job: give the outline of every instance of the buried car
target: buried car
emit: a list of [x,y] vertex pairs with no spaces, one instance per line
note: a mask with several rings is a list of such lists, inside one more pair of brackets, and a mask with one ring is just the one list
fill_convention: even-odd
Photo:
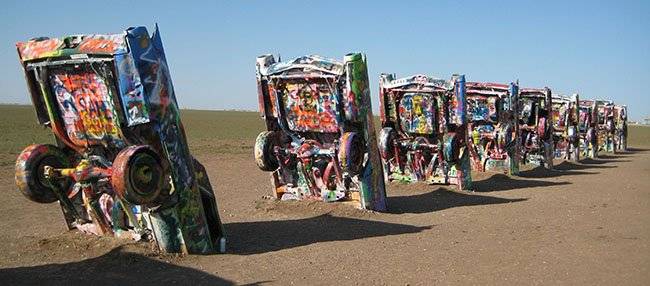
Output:
[[596,100],[595,102],[597,123],[597,127],[596,131],[597,137],[597,144],[599,151],[610,152],[615,152],[614,144],[614,140],[616,129],[615,125],[614,110],[614,103],[610,100]]
[[579,99],[579,94],[573,94],[571,97],[559,95],[553,95],[552,108],[553,130],[554,152],[555,158],[567,160],[578,161],[580,156],[580,145],[578,133],[578,125],[579,111],[578,107]]
[[16,183],[22,194],[32,201],[43,203],[59,202],[68,228],[99,235],[109,235],[155,241],[161,251],[177,253],[211,253],[225,250],[225,239],[213,191],[204,167],[190,155],[158,28],[150,35],[145,27],[128,28],[124,33],[104,35],[76,35],[59,38],[36,38],[16,45],[39,124],[50,128],[54,135],[56,144],[34,144],[22,151],[16,162]]
[[438,79],[424,75],[417,75],[396,79],[394,74],[381,74],[380,79],[380,116],[382,124],[379,143],[386,179],[409,182],[422,181],[433,184],[455,184],[461,190],[470,190],[472,186],[470,158],[467,142],[467,118],[465,96],[465,75],[453,76],[451,80]]
[[271,172],[274,198],[285,200],[315,199],[329,202],[336,201],[350,201],[360,208],[382,211],[386,210],[386,195],[381,162],[377,148],[368,83],[366,55],[354,53],[345,56],[343,62],[316,56],[304,56],[285,62],[276,62],[272,55],[264,55],[257,58],[257,80],[260,112],[265,122],[267,131],[260,133],[256,140],[254,151],[256,163],[261,170]]
[[597,127],[596,102],[593,100],[579,100],[579,104],[578,111],[579,115],[578,124],[578,135],[581,156],[595,159],[598,155],[598,139],[596,133]]
[[553,168],[553,145],[551,107],[552,109],[552,97],[551,90],[547,87],[542,89],[536,88],[521,88],[518,104],[519,102],[519,122],[521,135],[522,159],[522,163],[543,166],[549,169]]
[[518,142],[519,134],[519,128],[517,122],[518,85],[514,83],[507,84],[474,82],[467,82],[466,87],[466,92],[469,138],[468,142],[472,163],[472,169],[478,171],[496,171],[516,175],[519,171],[520,146]]
[[615,105],[613,111],[614,115],[615,127],[615,133],[614,142],[616,151],[627,151],[627,135],[628,131],[627,120],[627,105]]

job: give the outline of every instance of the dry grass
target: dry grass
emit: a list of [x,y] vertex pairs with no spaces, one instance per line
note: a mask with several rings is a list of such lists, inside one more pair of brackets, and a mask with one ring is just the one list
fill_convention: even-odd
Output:
[[[252,147],[257,134],[265,128],[258,112],[223,111],[182,110],[182,119],[192,152],[199,154],[252,153]],[[13,164],[16,157],[23,148],[32,143],[54,143],[53,136],[48,129],[40,126],[36,123],[36,118],[32,107],[21,105],[0,105],[0,157],[0,166]],[[635,147],[650,146],[650,126],[630,126],[629,132],[630,134],[629,145]],[[379,122],[375,122],[375,127],[379,129]]]

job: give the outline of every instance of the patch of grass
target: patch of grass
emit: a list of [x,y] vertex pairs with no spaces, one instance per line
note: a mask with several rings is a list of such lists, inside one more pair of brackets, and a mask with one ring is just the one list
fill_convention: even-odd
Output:
[[[252,153],[252,147],[257,134],[264,129],[264,124],[258,112],[220,111],[182,110],[181,116],[192,152],[201,153]],[[13,165],[17,156],[26,146],[36,143],[43,144],[56,142],[50,129],[40,126],[37,122],[33,107],[24,105],[0,105],[0,166]]]
[[182,110],[181,115],[190,147],[192,152],[200,153],[216,153],[220,154],[229,153],[252,153],[252,150],[256,136],[265,128],[264,123],[258,112],[224,111]]
[[638,125],[628,126],[628,146],[634,147],[641,146],[650,146],[650,126]]
[[13,165],[17,156],[26,146],[36,143],[54,143],[54,137],[48,128],[41,127],[37,122],[35,112],[32,106],[16,105],[0,105],[0,166],[4,166]]
[[[264,129],[264,123],[258,112],[222,111],[182,110],[181,114],[191,151],[195,154],[251,154],[255,139],[258,133]],[[34,111],[31,106],[17,105],[0,105],[0,166],[13,165],[17,155],[28,145],[35,143],[54,143],[54,138],[50,130],[37,124]],[[629,142],[629,146],[650,146],[650,126],[629,126]],[[380,129],[379,120],[375,119],[375,128]]]

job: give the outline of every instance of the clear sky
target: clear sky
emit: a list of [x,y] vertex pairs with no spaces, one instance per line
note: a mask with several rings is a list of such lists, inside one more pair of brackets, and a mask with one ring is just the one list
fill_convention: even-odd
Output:
[[452,73],[464,73],[469,81],[511,82],[518,79],[522,86],[535,87],[550,86],[554,92],[567,93],[579,92],[583,98],[606,98],[629,105],[632,120],[650,116],[650,1],[348,1],[133,1],[10,1],[2,2],[0,12],[0,103],[29,103],[14,43],[36,36],[56,36],[85,33],[117,33],[130,26],[145,25],[151,30],[155,22],[159,24],[179,102],[183,107],[201,109],[240,109],[253,110],[257,108],[254,62],[257,55],[267,53],[280,54],[286,59],[306,54],[316,54],[341,59],[347,52],[360,51],[367,53],[375,111],[377,107],[377,80],[380,72],[390,72],[402,76],[418,73],[425,73],[448,79]]

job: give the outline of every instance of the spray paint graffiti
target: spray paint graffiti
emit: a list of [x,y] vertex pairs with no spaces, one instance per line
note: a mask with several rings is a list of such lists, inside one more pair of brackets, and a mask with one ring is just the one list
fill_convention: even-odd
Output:
[[584,157],[592,158],[597,158],[598,154],[598,146],[596,132],[597,126],[595,101],[591,100],[579,100],[579,124],[578,126],[581,155]]
[[385,191],[378,151],[375,142],[365,57],[360,54],[352,54],[345,57],[344,63],[316,56],[303,56],[287,62],[276,62],[272,55],[264,55],[257,58],[257,80],[260,109],[268,129],[257,136],[254,150],[256,163],[264,171],[271,172],[275,197],[284,200],[314,199],[328,202],[337,201],[352,201],[358,203],[358,207],[380,211],[386,210]]
[[190,155],[158,30],[150,37],[145,27],[129,28],[124,34],[108,35],[76,35],[58,39],[35,40],[16,44],[37,114],[47,114],[49,121],[39,121],[50,126],[60,145],[33,145],[26,148],[16,161],[16,184],[27,198],[42,203],[59,201],[69,228],[99,235],[128,236],[138,240],[154,240],[161,250],[168,252],[209,253],[225,250],[225,239],[212,189],[203,166]]
[[52,92],[55,96],[61,113],[68,136],[72,142],[78,145],[87,146],[98,143],[103,140],[121,140],[118,129],[118,124],[111,96],[107,86],[103,78],[93,72],[81,71],[83,72],[73,72],[55,71],[50,76],[50,81]]
[[597,144],[599,151],[610,152],[615,152],[614,141],[615,133],[616,131],[614,113],[614,102],[607,100],[595,100],[595,106],[597,122]]
[[518,140],[520,136],[516,118],[518,104],[518,85],[514,83],[508,85],[504,84],[490,83],[467,82],[467,101],[469,138],[468,142],[472,163],[472,169],[479,171],[495,171],[516,175],[519,171],[520,146]]
[[536,165],[542,165],[548,169],[552,169],[554,156],[552,131],[553,125],[551,113],[552,105],[552,94],[549,88],[538,89],[532,88],[525,88],[520,90],[519,107],[519,126],[521,131],[522,163]]
[[614,115],[613,115],[615,122],[615,133],[614,142],[616,151],[627,151],[627,105],[615,105],[613,111]]
[[381,74],[380,79],[380,93],[382,129],[379,136],[379,147],[386,178],[389,182],[394,180],[410,182],[422,181],[434,184],[454,184],[464,191],[472,188],[469,153],[466,140],[467,121],[464,76],[455,76],[449,81],[434,78],[423,75],[418,75],[397,79],[391,74]]
[[579,98],[578,94],[575,94],[570,97],[558,95],[553,96],[552,111],[554,150],[554,157],[560,159],[578,161],[581,153],[580,149],[579,134],[578,129],[580,113],[578,106],[579,106]]
[[285,112],[289,129],[299,132],[311,132],[334,133],[339,131],[338,114],[336,107],[338,103],[337,99],[327,84],[321,84],[313,83],[309,84],[297,83],[286,83],[283,87],[281,94],[285,107]]

